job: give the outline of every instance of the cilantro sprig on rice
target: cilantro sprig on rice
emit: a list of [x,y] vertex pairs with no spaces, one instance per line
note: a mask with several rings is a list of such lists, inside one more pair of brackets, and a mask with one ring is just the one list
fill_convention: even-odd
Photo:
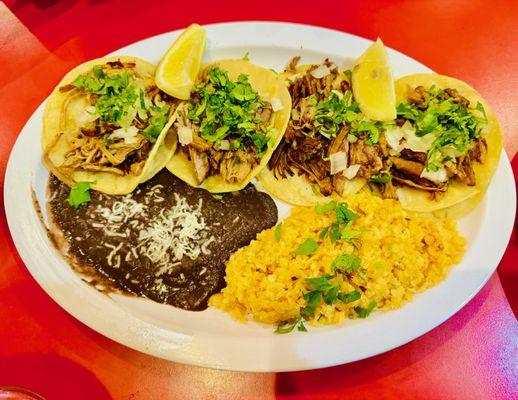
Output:
[[[317,308],[323,304],[332,305],[340,303],[351,303],[360,299],[362,295],[361,291],[357,289],[349,292],[340,292],[340,284],[336,279],[339,275],[348,280],[353,273],[357,272],[360,277],[365,280],[364,271],[361,267],[361,259],[354,254],[344,253],[333,260],[332,264],[333,274],[325,274],[317,277],[304,279],[309,290],[303,294],[303,298],[306,302],[305,306],[301,308],[299,317],[279,324],[275,332],[280,334],[292,332],[295,327],[300,331],[307,331],[303,320],[309,320],[314,314]],[[342,241],[352,244],[356,250],[360,247],[359,236],[365,231],[360,229],[353,229],[352,224],[360,216],[352,211],[345,202],[339,203],[334,200],[326,204],[316,204],[315,213],[322,215],[333,212],[337,218],[319,234],[319,239],[324,240],[328,235],[331,242]],[[314,238],[308,238],[292,253],[292,257],[316,254],[319,244]],[[367,318],[377,305],[374,300],[365,308],[359,306],[353,307],[359,318]]]

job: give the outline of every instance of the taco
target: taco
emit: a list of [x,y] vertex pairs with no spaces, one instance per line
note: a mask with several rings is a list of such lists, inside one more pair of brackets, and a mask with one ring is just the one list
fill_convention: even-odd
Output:
[[[283,139],[271,158],[267,168],[263,170],[259,176],[259,181],[268,192],[281,200],[295,205],[308,206],[334,198],[340,198],[358,191],[365,183],[374,168],[381,167],[379,154],[377,148],[364,149],[378,140],[378,124],[368,121],[364,118],[351,90],[350,71],[340,71],[335,64],[326,59],[322,64],[297,66],[300,57],[295,57],[289,64],[284,73],[287,81],[292,103],[291,117]],[[364,164],[359,162],[365,158]]]
[[190,185],[203,188],[211,192],[228,192],[242,189],[264,168],[281,139],[289,119],[291,107],[290,97],[282,79],[274,72],[258,66],[244,60],[221,60],[203,67],[189,100],[180,104],[177,109],[177,118],[172,128],[178,133],[179,144],[175,154],[167,164],[167,168],[175,175]]
[[109,194],[124,194],[132,192],[138,184],[150,178],[165,166],[176,148],[176,137],[169,129],[173,121],[175,101],[156,87],[154,83],[154,65],[135,57],[117,56],[89,61],[75,68],[65,76],[50,96],[44,111],[42,140],[43,160],[53,174],[70,187],[78,182],[91,182],[91,188]]
[[[403,77],[396,81],[397,119],[392,126],[387,126],[384,134],[391,150],[387,162],[386,178],[390,177],[390,182],[384,183],[396,188],[396,195],[405,209],[417,212],[434,212],[441,211],[443,215],[458,216],[474,208],[481,199],[490,182],[498,164],[503,144],[503,137],[497,120],[490,107],[476,91],[465,83],[455,79],[435,74],[416,74]],[[448,208],[452,212],[448,215]]]

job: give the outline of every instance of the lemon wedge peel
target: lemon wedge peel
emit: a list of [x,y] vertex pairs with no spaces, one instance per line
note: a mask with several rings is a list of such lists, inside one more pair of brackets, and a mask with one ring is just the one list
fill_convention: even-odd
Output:
[[356,100],[359,104],[360,108],[367,118],[378,121],[390,121],[396,118],[396,103],[393,77],[386,50],[380,38],[375,42],[356,60],[352,74],[352,86],[354,95]]
[[167,94],[182,100],[187,100],[196,81],[197,76],[199,72],[206,43],[206,34],[204,29],[198,24],[192,24],[180,34],[163,56],[158,65],[155,76],[156,85]]

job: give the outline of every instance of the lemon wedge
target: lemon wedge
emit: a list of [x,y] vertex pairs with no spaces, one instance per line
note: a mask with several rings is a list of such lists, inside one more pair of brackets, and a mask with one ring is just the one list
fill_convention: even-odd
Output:
[[367,49],[358,59],[355,63],[352,74],[352,87],[355,98],[365,116],[373,120],[382,121],[392,120],[396,118],[395,95],[394,82],[386,50],[381,40],[379,39]]
[[156,85],[162,90],[168,94],[179,99],[185,100],[189,98],[192,89],[199,71],[206,43],[206,36],[205,31],[199,24],[192,24],[183,32],[178,37],[164,55],[161,60],[157,68],[155,76]]

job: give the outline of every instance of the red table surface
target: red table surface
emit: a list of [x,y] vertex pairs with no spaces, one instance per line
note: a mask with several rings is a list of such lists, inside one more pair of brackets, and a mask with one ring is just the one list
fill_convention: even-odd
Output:
[[[332,368],[294,373],[262,374],[221,371],[175,364],[131,350],[96,333],[66,313],[49,298],[32,278],[21,261],[11,240],[2,210],[0,221],[0,385],[25,387],[52,399],[185,399],[189,398],[232,399],[310,399],[518,399],[518,324],[510,306],[518,307],[518,244],[515,231],[498,271],[475,298],[455,316],[429,333],[400,348],[366,360]],[[25,121],[67,70],[81,62],[149,36],[184,27],[192,22],[207,23],[240,20],[275,20],[312,24],[337,29],[372,39],[381,36],[387,45],[403,52],[441,73],[457,77],[474,85],[494,107],[504,130],[506,151],[512,158],[518,148],[518,74],[518,54],[515,47],[518,37],[518,1],[374,1],[282,2],[278,1],[242,2],[102,1],[12,0],[0,4],[0,171],[2,192],[6,162],[13,144]],[[517,177],[518,156],[512,164]]]

